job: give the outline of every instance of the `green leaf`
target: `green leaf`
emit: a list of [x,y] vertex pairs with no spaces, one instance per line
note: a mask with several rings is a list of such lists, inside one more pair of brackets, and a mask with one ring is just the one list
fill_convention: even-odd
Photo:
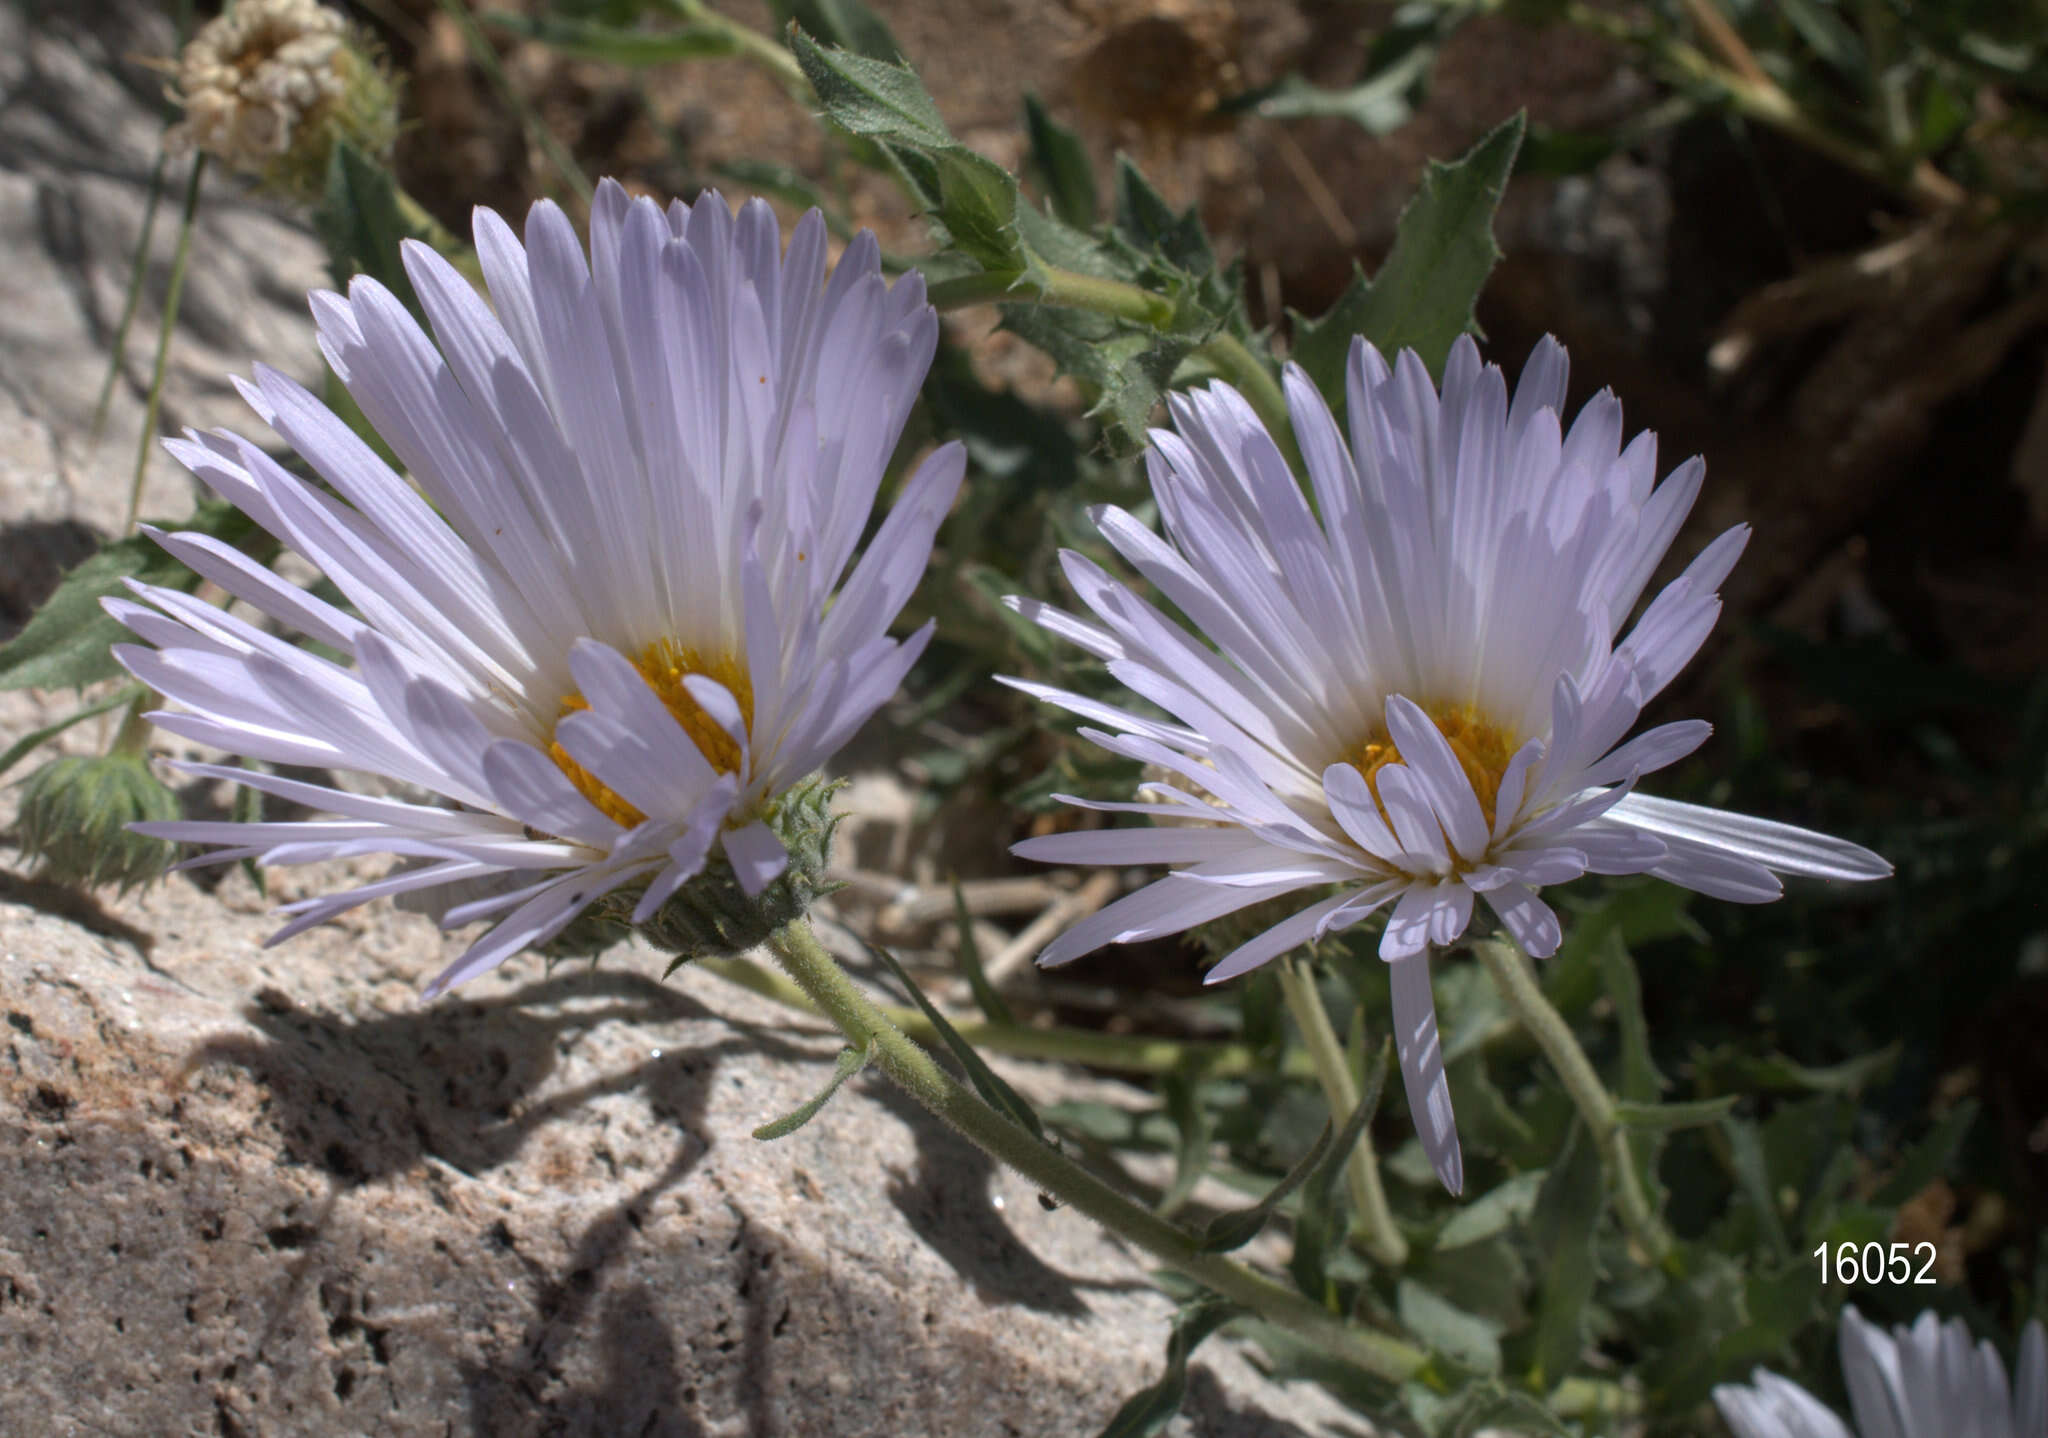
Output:
[[1298,1288],[1315,1302],[1328,1304],[1331,1298],[1328,1271],[1330,1257],[1343,1246],[1349,1231],[1349,1217],[1340,1179],[1350,1154],[1378,1111],[1393,1051],[1392,1037],[1383,1042],[1363,1086],[1360,1102],[1317,1167],[1303,1185],[1289,1268]]
[[1040,1139],[1047,1137],[1037,1114],[1007,1083],[997,1075],[936,1007],[889,951],[859,939],[867,952],[888,969],[929,1021],[966,1072],[969,1081],[986,1103]]
[[1186,1394],[1188,1361],[1193,1352],[1205,1339],[1241,1312],[1238,1306],[1214,1294],[1205,1293],[1179,1310],[1170,1332],[1166,1352],[1166,1370],[1159,1382],[1132,1396],[1118,1410],[1099,1438],[1155,1438],[1179,1411]]
[[[231,802],[230,815],[231,821],[240,824],[250,824],[262,821],[265,796],[262,791],[246,784],[236,786]],[[252,856],[241,859],[238,866],[249,879],[259,897],[267,899],[267,880],[263,866]],[[244,757],[237,761],[236,767],[259,773],[257,762]]]
[[[197,586],[197,577],[148,537],[140,534],[111,542],[66,572],[53,592],[12,639],[0,647],[0,689],[80,687],[124,673],[108,652],[111,645],[133,639],[129,631],[103,610],[102,598],[127,595],[126,581],[131,580],[188,592]],[[255,533],[254,522],[222,501],[206,500],[184,521],[154,521],[159,528],[195,530],[237,545]]]
[[1907,1202],[1947,1170],[1980,1109],[1976,1099],[1967,1099],[1958,1103],[1939,1119],[1932,1129],[1910,1153],[1900,1167],[1872,1197],[1877,1204],[1894,1207]]
[[1023,304],[1001,305],[1004,327],[1049,355],[1063,371],[1077,378],[1095,397],[1089,413],[1102,423],[1112,451],[1122,457],[1143,452],[1147,427],[1179,363],[1197,346],[1199,336],[1167,335],[1128,326],[1112,318],[1082,310]]
[[1397,1287],[1397,1309],[1402,1324],[1431,1351],[1444,1355],[1468,1371],[1485,1374],[1498,1374],[1502,1363],[1499,1342],[1501,1326],[1494,1321],[1463,1310],[1415,1280],[1404,1277]]
[[1036,94],[1027,92],[1024,100],[1027,128],[1031,145],[1030,160],[1054,216],[1069,225],[1084,229],[1093,225],[1097,217],[1097,199],[1091,163],[1085,146],[1076,133],[1054,121]]
[[74,711],[68,715],[24,736],[0,754],[0,776],[4,774],[34,750],[79,722],[132,702],[146,692],[139,683],[130,683]]
[[1761,1137],[1755,1123],[1732,1115],[1721,1120],[1721,1130],[1727,1139],[1738,1190],[1755,1218],[1758,1229],[1771,1255],[1781,1261],[1791,1257],[1791,1246],[1782,1221]]
[[876,59],[842,49],[826,49],[801,30],[791,36],[791,48],[824,109],[828,119],[857,135],[926,152],[943,150],[957,144],[928,92],[911,69],[904,65]]
[[1488,1239],[1525,1219],[1533,1209],[1548,1171],[1538,1170],[1510,1178],[1486,1194],[1457,1210],[1436,1236],[1435,1247],[1438,1251],[1454,1249]]
[[1124,240],[1140,253],[1161,255],[1175,267],[1190,274],[1203,274],[1215,268],[1215,258],[1194,206],[1177,215],[1127,155],[1118,155],[1115,178],[1115,223]]
[[1749,1321],[1722,1338],[1715,1357],[1723,1371],[1740,1372],[1785,1350],[1802,1329],[1822,1315],[1823,1281],[1820,1267],[1809,1258],[1799,1259],[1775,1271],[1750,1273],[1745,1279],[1743,1308]]
[[1665,1104],[1636,1102],[1625,1100],[1616,1102],[1617,1117],[1624,1126],[1636,1132],[1665,1133],[1714,1124],[1731,1112],[1739,1095],[1724,1095],[1712,1099]]
[[959,938],[959,959],[976,1002],[987,1019],[993,1023],[1009,1025],[1014,1023],[1013,1015],[986,976],[973,930],[972,918],[968,911],[958,879],[954,878],[952,884]]
[[1227,1252],[1242,1247],[1258,1234],[1283,1201],[1318,1169],[1327,1155],[1335,1134],[1334,1126],[1326,1122],[1316,1141],[1263,1198],[1251,1206],[1218,1214],[1208,1222],[1197,1244],[1205,1252]]
[[869,58],[884,61],[900,59],[902,52],[887,25],[859,0],[769,0],[779,29],[785,31],[793,20],[804,32],[828,43]]
[[1197,1082],[1183,1074],[1168,1074],[1161,1079],[1161,1089],[1166,1102],[1166,1111],[1178,1135],[1175,1152],[1175,1172],[1172,1182],[1155,1208],[1164,1217],[1178,1211],[1209,1168],[1213,1128]]
[[1372,281],[1358,273],[1332,309],[1318,320],[1295,315],[1295,356],[1334,408],[1343,404],[1346,368],[1353,335],[1362,335],[1389,357],[1402,348],[1414,348],[1432,374],[1439,376],[1453,340],[1473,327],[1473,309],[1480,290],[1500,255],[1491,224],[1524,134],[1525,118],[1519,113],[1488,134],[1464,156],[1451,164],[1430,163],[1420,188],[1400,217],[1393,249]]
[[837,1056],[833,1072],[819,1092],[790,1113],[754,1129],[752,1135],[756,1140],[771,1141],[785,1137],[797,1131],[817,1115],[845,1082],[863,1069],[872,1058],[873,1044],[871,1040],[857,1048],[851,1045],[843,1047]]
[[1785,1092],[1854,1095],[1875,1080],[1887,1074],[1901,1055],[1903,1045],[1897,1041],[1882,1048],[1836,1065],[1818,1068],[1801,1065],[1780,1054],[1759,1059],[1740,1056],[1730,1065],[1736,1082],[1746,1088]]
[[825,49],[800,30],[792,35],[791,46],[830,120],[854,135],[881,143],[896,162],[948,242],[990,270],[1022,270],[1030,261],[1017,227],[1019,197],[1015,179],[999,165],[957,143],[916,74],[906,66],[872,58],[843,49]]
[[1548,1392],[1573,1371],[1584,1345],[1584,1314],[1596,1280],[1595,1234],[1608,1200],[1599,1151],[1582,1125],[1574,1125],[1562,1152],[1549,1171],[1537,1197],[1529,1227],[1544,1278],[1533,1348],[1531,1382],[1539,1391]]
[[1667,1085],[1667,1080],[1658,1072],[1651,1057],[1648,1027],[1643,1011],[1640,980],[1631,957],[1618,932],[1610,932],[1607,940],[1596,953],[1608,995],[1613,1003],[1620,1030],[1622,1057],[1622,1072],[1619,1096],[1642,1105],[1652,1103]]
[[1290,75],[1260,95],[1255,106],[1259,115],[1274,119],[1334,117],[1350,120],[1371,136],[1384,136],[1408,123],[1436,57],[1434,45],[1415,46],[1389,66],[1348,87],[1337,89],[1320,88],[1297,75]]
[[477,18],[488,27],[534,40],[556,53],[569,58],[639,68],[692,59],[730,57],[742,51],[730,29],[690,22],[677,27],[651,30],[607,23],[601,20],[548,14],[524,15],[507,12],[488,12]]
[[372,277],[396,295],[423,325],[426,317],[402,264],[401,243],[408,238],[426,239],[426,230],[409,222],[400,201],[400,190],[392,174],[344,137],[336,140],[330,157],[324,195],[311,217],[316,231],[328,252],[330,273],[337,287],[343,288],[358,272]]
[[1818,57],[1845,77],[1864,86],[1869,81],[1869,62],[1862,39],[1824,0],[1776,0],[1777,5],[1793,28]]

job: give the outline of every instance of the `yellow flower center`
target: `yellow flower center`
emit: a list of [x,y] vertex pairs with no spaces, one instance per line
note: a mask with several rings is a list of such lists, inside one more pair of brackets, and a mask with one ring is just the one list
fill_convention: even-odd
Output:
[[[1500,780],[1519,743],[1510,733],[1486,719],[1470,705],[1424,706],[1427,716],[1444,737],[1473,787],[1489,829],[1494,825]],[[1376,728],[1361,746],[1344,756],[1359,768],[1385,818],[1385,805],[1377,790],[1377,772],[1390,763],[1407,763],[1384,730]]]
[[[742,759],[740,746],[691,695],[683,682],[691,675],[702,675],[723,685],[735,698],[750,736],[753,713],[753,690],[743,662],[724,652],[708,659],[695,650],[660,639],[644,648],[633,665],[715,770],[725,774],[738,771]],[[555,737],[552,725],[546,751],[571,782],[596,808],[628,829],[644,821],[646,816],[580,765]],[[568,715],[591,707],[578,690],[563,697],[555,724]]]

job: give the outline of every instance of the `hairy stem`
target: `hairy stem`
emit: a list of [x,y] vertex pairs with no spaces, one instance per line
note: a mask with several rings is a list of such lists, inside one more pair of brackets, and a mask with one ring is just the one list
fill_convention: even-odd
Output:
[[145,412],[123,528],[124,533],[132,531],[137,521],[149,460],[155,446],[171,343],[181,303],[206,156],[198,152],[193,159],[183,203],[181,226],[166,289]]
[[[1205,1077],[1238,1077],[1262,1070],[1259,1058],[1244,1044],[1199,1040],[1181,1040],[1110,1033],[1085,1029],[994,1023],[962,1019],[953,1024],[957,1032],[976,1047],[1015,1057],[1064,1062],[1124,1073],[1160,1075],[1174,1073]],[[698,958],[691,964],[779,1004],[822,1015],[823,1011],[790,979],[745,959]],[[939,1036],[928,1019],[914,1008],[877,1004],[877,1009],[910,1037],[921,1042],[935,1042]],[[1291,1051],[1281,1063],[1280,1073],[1291,1078],[1312,1078],[1314,1071],[1306,1053]]]
[[873,1047],[879,1067],[927,1109],[993,1157],[1007,1163],[1046,1192],[1162,1262],[1331,1355],[1392,1383],[1428,1375],[1433,1369],[1428,1353],[1400,1340],[1344,1323],[1326,1310],[1223,1255],[1203,1252],[1188,1234],[1117,1191],[993,1109],[944,1070],[860,991],[800,918],[771,935],[768,945],[789,975],[854,1045]]
[[[1358,1086],[1307,964],[1293,956],[1284,956],[1276,966],[1284,999],[1302,1035],[1312,1064],[1331,1111],[1332,1122],[1341,1125],[1359,1103]],[[1392,1269],[1405,1265],[1410,1251],[1392,1216],[1379,1175],[1370,1131],[1361,1136],[1347,1160],[1346,1177],[1353,1203],[1361,1218],[1365,1248],[1377,1262]]]
[[1476,952],[1506,1003],[1547,1056],[1605,1158],[1623,1222],[1652,1265],[1663,1265],[1672,1254],[1672,1239],[1648,1201],[1633,1160],[1628,1138],[1611,1096],[1565,1020],[1543,994],[1520,951],[1506,943],[1487,941],[1475,945]]

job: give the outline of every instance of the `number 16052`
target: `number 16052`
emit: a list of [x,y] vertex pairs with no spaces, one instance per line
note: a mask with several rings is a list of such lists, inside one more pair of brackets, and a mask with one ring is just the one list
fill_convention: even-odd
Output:
[[1831,1277],[1843,1285],[1916,1284],[1932,1284],[1936,1281],[1930,1275],[1938,1255],[1934,1243],[1923,1241],[1913,1244],[1898,1242],[1887,1244],[1872,1242],[1860,1245],[1844,1242],[1833,1248],[1831,1273],[1829,1245],[1823,1244],[1812,1255],[1820,1263],[1824,1279]]

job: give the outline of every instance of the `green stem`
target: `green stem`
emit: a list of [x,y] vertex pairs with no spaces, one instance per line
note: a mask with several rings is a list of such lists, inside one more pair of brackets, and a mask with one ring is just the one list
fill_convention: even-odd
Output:
[[144,418],[123,530],[132,531],[137,521],[148,463],[155,446],[171,341],[181,303],[206,156],[200,152],[194,156],[185,193],[180,231],[164,300]]
[[1922,210],[1934,212],[1950,209],[1968,199],[1966,190],[1924,159],[1904,171],[1888,157],[1827,128],[1812,117],[1780,86],[1765,75],[1757,79],[1720,64],[1694,46],[1662,34],[1647,33],[1616,15],[1583,3],[1568,3],[1562,14],[1573,25],[1646,50],[1682,84],[1707,85],[1721,90],[1736,113],[1778,130],[1877,183],[1895,189]]
[[[934,282],[926,298],[941,312],[981,304],[1020,301],[1080,309],[1124,319],[1165,332],[1175,321],[1174,305],[1165,297],[1128,283],[1041,265],[1030,270],[985,271]],[[1224,331],[1197,346],[1192,355],[1237,389],[1256,412],[1294,470],[1303,474],[1302,460],[1294,438],[1283,390],[1263,361],[1236,336]]]
[[1180,1272],[1332,1355],[1392,1383],[1427,1377],[1433,1369],[1428,1353],[1400,1340],[1344,1323],[1325,1309],[1220,1254],[1203,1252],[1188,1234],[1118,1192],[994,1110],[944,1070],[855,986],[801,918],[773,933],[767,944],[789,975],[854,1045],[873,1046],[878,1065],[924,1107],[992,1156],[1008,1164],[1047,1193]]
[[141,756],[147,753],[153,726],[145,716],[146,712],[161,703],[161,696],[152,690],[144,689],[128,705],[108,751],[110,755],[129,757]]
[[[1238,1043],[1120,1035],[1093,1030],[963,1021],[954,1021],[955,1031],[976,1046],[1015,1057],[1064,1062],[1117,1072],[1157,1075],[1177,1073],[1218,1079],[1272,1071],[1249,1047]],[[744,959],[706,958],[693,959],[693,965],[772,1001],[823,1017],[823,1013],[793,981]],[[915,1008],[877,1004],[878,1010],[909,1036],[921,1042],[938,1042],[939,1036],[931,1022]],[[1314,1072],[1306,1054],[1291,1051],[1282,1058],[1278,1073],[1291,1078],[1311,1078]]]
[[1049,266],[1039,266],[1029,270],[984,271],[932,283],[926,298],[941,311],[988,303],[1023,301],[1080,309],[1131,320],[1157,330],[1173,324],[1174,310],[1171,300],[1135,285]]
[[[1332,1122],[1341,1125],[1359,1104],[1358,1086],[1308,965],[1292,955],[1281,958],[1276,967],[1284,999],[1297,1024],[1331,1112]],[[1392,1216],[1379,1175],[1370,1131],[1363,1134],[1347,1159],[1346,1176],[1352,1199],[1361,1219],[1366,1250],[1383,1266],[1397,1269],[1406,1263],[1410,1251]]]
[[810,85],[793,53],[773,38],[716,11],[696,0],[664,0],[664,7],[677,17],[704,30],[716,32],[734,47],[736,52],[763,65],[794,90],[806,94],[810,93]]
[[1612,1098],[1565,1020],[1544,995],[1519,950],[1501,941],[1482,941],[1474,949],[1505,1001],[1547,1056],[1606,1159],[1623,1222],[1652,1265],[1663,1266],[1672,1255],[1672,1239],[1648,1201],[1632,1157],[1626,1129],[1621,1124]]
[[95,444],[103,431],[114,387],[121,372],[128,337],[139,305],[147,269],[148,254],[162,195],[169,151],[160,147],[150,178],[145,208],[122,311],[112,338],[110,363],[95,403],[88,434]]

